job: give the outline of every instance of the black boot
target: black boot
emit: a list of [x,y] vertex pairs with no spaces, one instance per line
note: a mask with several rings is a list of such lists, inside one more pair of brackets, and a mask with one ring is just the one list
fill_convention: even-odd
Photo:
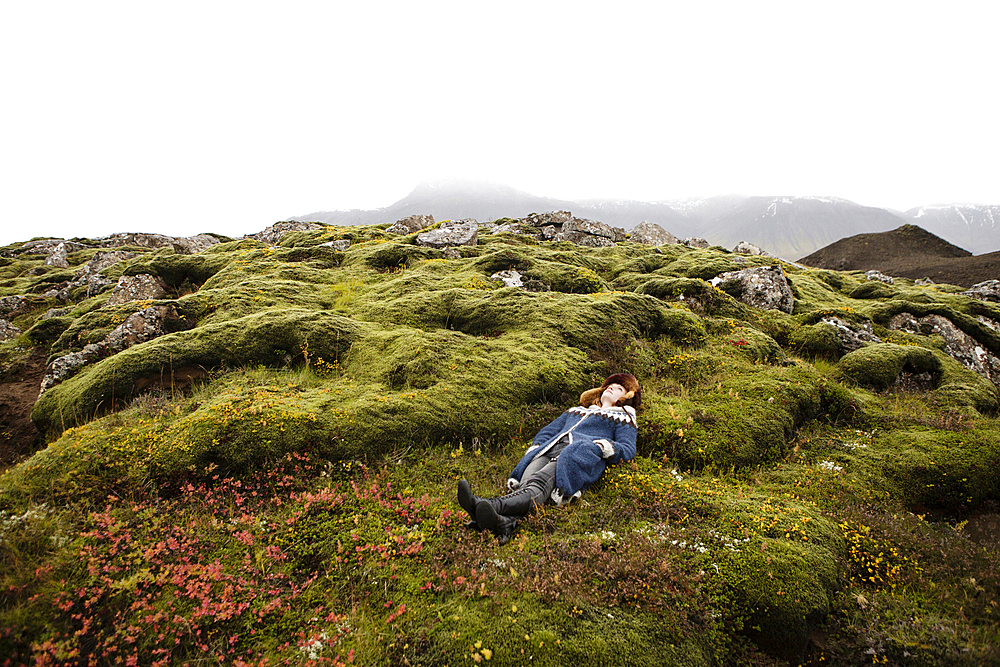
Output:
[[498,538],[502,544],[509,540],[521,518],[534,510],[536,505],[531,489],[522,489],[511,494],[496,498],[480,499],[476,506],[476,521],[480,529],[491,530]]
[[464,479],[458,482],[457,499],[459,504],[471,518],[470,522],[467,525],[468,528],[479,529],[476,519],[476,506],[480,499],[472,493],[470,484]]

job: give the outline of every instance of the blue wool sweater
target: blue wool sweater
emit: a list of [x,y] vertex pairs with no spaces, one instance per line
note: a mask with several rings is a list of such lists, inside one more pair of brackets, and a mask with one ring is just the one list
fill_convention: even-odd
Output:
[[[605,408],[596,405],[587,408],[579,406],[570,409],[539,431],[530,447],[512,472],[510,486],[514,488],[520,485],[522,475],[530,462],[547,451],[565,435],[570,443],[559,453],[556,465],[556,488],[551,497],[558,505],[578,496],[600,478],[607,465],[631,460],[636,455],[636,440],[637,432],[634,409],[630,406]],[[605,459],[602,447],[596,441],[603,439],[609,441],[614,451],[612,455]]]

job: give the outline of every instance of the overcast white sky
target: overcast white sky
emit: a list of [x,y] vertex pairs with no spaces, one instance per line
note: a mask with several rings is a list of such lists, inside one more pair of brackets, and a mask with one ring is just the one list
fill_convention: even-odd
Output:
[[997,33],[1000,3],[990,2],[608,2],[267,2],[50,0],[0,3],[0,246],[36,236],[96,236],[119,231],[154,231],[178,236],[210,231],[236,236],[255,232],[281,219],[314,211],[388,206],[424,180],[459,177],[497,181],[539,195],[571,199],[598,197],[667,200],[719,194],[839,196],[867,205],[903,209],[933,203],[1000,203]]

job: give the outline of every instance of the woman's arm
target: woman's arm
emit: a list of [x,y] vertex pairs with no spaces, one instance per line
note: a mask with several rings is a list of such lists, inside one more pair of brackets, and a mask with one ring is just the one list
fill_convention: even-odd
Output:
[[602,447],[603,458],[607,459],[609,465],[632,460],[636,454],[636,447],[637,429],[630,423],[616,425],[613,432],[612,440],[602,439],[594,441]]
[[541,429],[533,438],[533,446],[541,446],[546,444],[561,433],[564,429],[569,416],[569,412],[563,412],[561,415]]

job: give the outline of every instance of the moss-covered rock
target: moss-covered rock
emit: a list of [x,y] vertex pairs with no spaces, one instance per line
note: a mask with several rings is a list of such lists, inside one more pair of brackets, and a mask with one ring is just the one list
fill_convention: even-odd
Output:
[[943,372],[942,361],[930,350],[915,346],[904,346],[888,343],[871,345],[852,352],[842,357],[837,367],[843,375],[859,384],[879,391],[887,389],[899,381],[901,374],[918,375],[926,374],[928,383],[935,387],[939,383]]
[[821,322],[816,324],[803,326],[795,331],[789,339],[789,343],[796,352],[810,356],[819,356],[827,358],[838,358],[841,348],[835,327],[825,322]]
[[283,366],[307,352],[330,359],[337,359],[363,331],[358,323],[337,315],[293,310],[273,310],[218,324],[207,325],[161,337],[133,347],[101,361],[43,394],[32,410],[32,419],[41,431],[51,436],[80,423],[133,397],[140,379],[164,381],[181,368],[215,369],[221,366],[237,367],[258,365]]

